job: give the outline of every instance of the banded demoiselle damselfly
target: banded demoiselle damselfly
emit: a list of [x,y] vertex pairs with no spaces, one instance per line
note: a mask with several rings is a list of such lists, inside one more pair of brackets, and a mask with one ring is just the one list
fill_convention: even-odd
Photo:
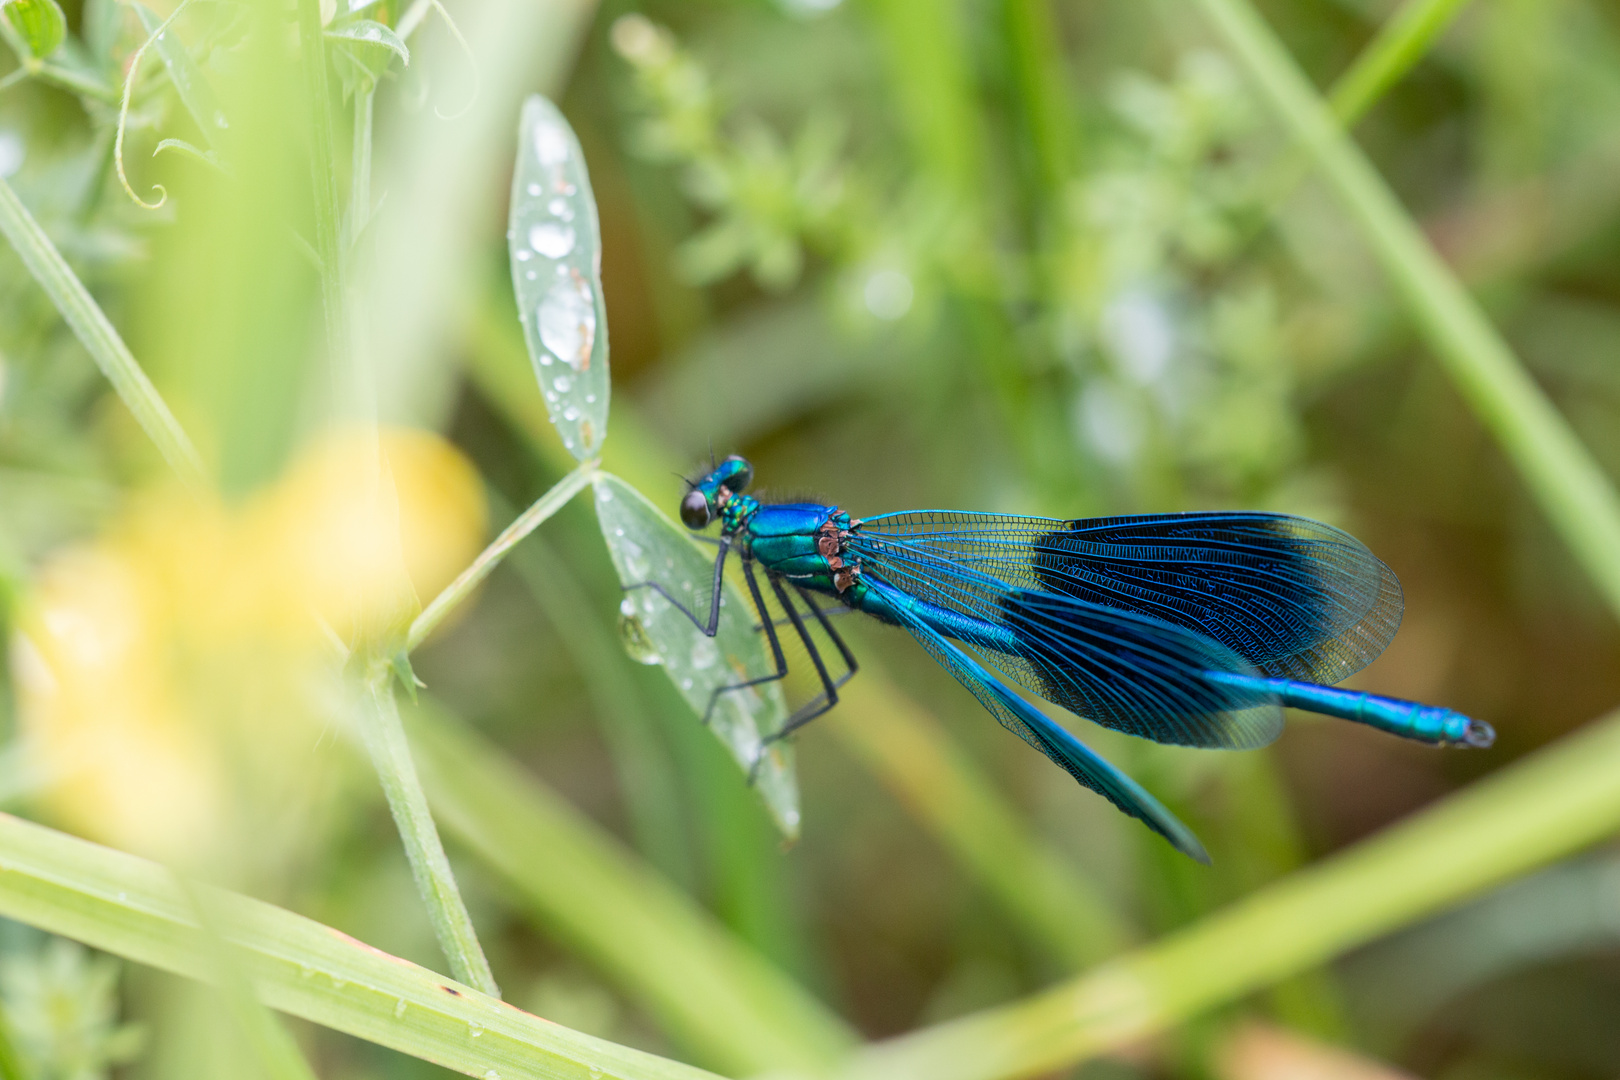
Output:
[[[694,484],[680,503],[680,519],[695,532],[720,523],[710,607],[705,619],[687,608],[656,581],[629,585],[656,590],[711,637],[718,631],[727,554],[737,553],[775,665],[773,674],[715,689],[709,711],[722,694],[786,677],[788,666],[776,627],[790,625],[804,645],[823,689],[768,738],[781,739],[837,704],[839,688],[858,671],[856,659],[814,597],[818,593],[909,632],[1003,724],[1067,771],[1195,859],[1209,861],[1197,837],[1149,793],[1016,692],[1006,681],[1105,727],[1167,744],[1234,749],[1263,746],[1281,733],[1283,706],[1345,719],[1434,745],[1490,746],[1495,734],[1489,725],[1448,709],[1333,687],[1380,655],[1397,630],[1404,604],[1395,574],[1353,536],[1308,518],[1257,512],[1188,513],[1065,520],[983,513],[910,511],[857,519],[835,506],[812,503],[768,504],[746,494],[754,473],[748,461],[732,455]],[[812,618],[840,654],[844,670],[834,678],[807,627]],[[786,619],[773,618],[757,579],[757,564]]]

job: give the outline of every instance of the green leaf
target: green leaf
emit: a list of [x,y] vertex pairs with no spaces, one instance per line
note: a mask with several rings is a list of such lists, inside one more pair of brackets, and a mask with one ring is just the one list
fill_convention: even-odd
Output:
[[512,184],[508,235],[513,283],[529,353],[552,422],[570,453],[582,461],[598,451],[606,432],[609,398],[607,323],[600,278],[600,234],[596,207],[579,141],[562,115],[549,100],[535,94],[525,102],[519,127],[519,146]]
[[4,5],[5,19],[21,37],[34,58],[42,59],[52,54],[63,42],[66,29],[65,16],[55,0],[8,0]]
[[324,34],[329,40],[357,44],[375,49],[387,50],[400,60],[403,65],[409,65],[410,59],[409,49],[405,43],[391,28],[375,20],[361,19],[328,28]]
[[[717,1080],[705,1071],[586,1035],[534,1016],[302,916],[244,896],[198,886],[220,938],[234,946],[233,958],[261,1001],[273,1008],[475,1077],[500,1080],[607,1080]],[[163,866],[6,815],[0,817],[0,915],[70,938],[133,961],[195,979],[209,981],[217,973],[217,956],[195,921],[195,909]]]
[[[228,128],[228,121],[208,80],[173,26],[171,16],[169,25],[156,35],[155,45],[178,95],[206,141],[211,145],[218,134]],[[163,27],[165,21],[140,3],[131,3],[144,29],[150,35]]]
[[[757,615],[737,590],[727,584],[717,637],[709,638],[663,597],[646,588],[627,591],[621,609],[639,662],[659,662],[699,718],[707,712],[714,689],[768,674],[761,636],[752,631]],[[630,485],[604,472],[594,479],[598,519],[622,584],[629,585],[655,580],[700,618],[708,615],[714,558]],[[710,727],[745,772],[752,774],[755,787],[785,837],[796,838],[800,819],[791,750],[784,742],[765,746],[761,736],[779,730],[786,716],[779,682],[721,694],[709,720]]]

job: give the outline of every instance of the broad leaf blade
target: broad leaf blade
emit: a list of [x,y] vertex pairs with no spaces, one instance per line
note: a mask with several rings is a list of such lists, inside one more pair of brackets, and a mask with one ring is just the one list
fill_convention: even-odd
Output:
[[[713,690],[770,673],[761,636],[752,630],[757,617],[750,603],[728,584],[717,637],[708,639],[691,621],[650,588],[627,591],[621,610],[638,661],[660,664],[699,718],[707,712]],[[594,481],[598,519],[623,585],[655,580],[701,618],[709,611],[714,553],[698,547],[687,534],[627,483],[603,472]],[[745,772],[753,771],[754,785],[784,835],[796,838],[799,824],[798,796],[791,752],[784,742],[765,748],[761,736],[779,730],[786,715],[780,684],[770,683],[719,695],[709,726]]]
[[583,460],[599,452],[606,430],[609,396],[607,324],[600,278],[600,236],[596,207],[579,142],[567,122],[551,102],[535,94],[525,103],[520,123],[518,155],[512,183],[508,238],[514,287],[529,352],[551,421],[574,457]]

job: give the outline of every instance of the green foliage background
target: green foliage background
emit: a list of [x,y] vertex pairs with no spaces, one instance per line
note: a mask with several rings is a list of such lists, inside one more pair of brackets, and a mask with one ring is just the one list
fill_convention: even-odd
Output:
[[[0,575],[8,623],[19,622],[53,554],[111,529],[122,506],[169,474],[238,502],[268,488],[317,432],[354,420],[442,431],[475,463],[497,519],[521,522],[437,603],[342,640],[353,700],[307,760],[310,787],[339,792],[266,864],[158,865],[67,837],[20,739],[8,674],[0,771],[0,923],[0,1077],[195,1076],[610,1076],[1225,1077],[1325,1076],[1327,1047],[1447,1080],[1614,1076],[1620,1067],[1613,835],[1620,829],[1620,633],[1620,423],[1620,262],[1620,11],[1600,0],[1067,3],[1063,0],[709,0],[699,3],[282,4],[11,0],[0,105]],[[1193,866],[1011,739],[902,635],[850,627],[865,666],[843,706],[796,739],[799,839],[786,845],[781,783],[768,810],[668,677],[625,656],[615,566],[581,490],[612,486],[552,430],[514,302],[505,232],[519,109],[534,91],[553,97],[577,134],[600,219],[601,297],[613,345],[613,408],[600,464],[668,510],[708,453],[746,452],[767,492],[815,494],[857,513],[945,506],[1071,516],[1225,506],[1301,512],[1349,527],[1398,571],[1407,592],[1406,627],[1355,686],[1461,708],[1501,732],[1489,753],[1437,752],[1298,716],[1276,746],[1249,754],[1180,751],[1083,730],[1196,828],[1216,865]],[[251,823],[234,843],[272,846]]]

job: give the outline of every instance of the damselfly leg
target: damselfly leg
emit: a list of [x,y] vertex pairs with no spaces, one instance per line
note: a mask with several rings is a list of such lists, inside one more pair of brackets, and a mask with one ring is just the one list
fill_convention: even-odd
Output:
[[700,619],[665,588],[662,584],[652,580],[623,585],[621,590],[627,592],[637,589],[647,588],[662,596],[673,606],[687,617],[707,637],[715,637],[718,631],[721,603],[723,595],[723,570],[730,547],[730,541],[723,537],[717,541],[719,549],[714,566],[710,608],[707,623]]

